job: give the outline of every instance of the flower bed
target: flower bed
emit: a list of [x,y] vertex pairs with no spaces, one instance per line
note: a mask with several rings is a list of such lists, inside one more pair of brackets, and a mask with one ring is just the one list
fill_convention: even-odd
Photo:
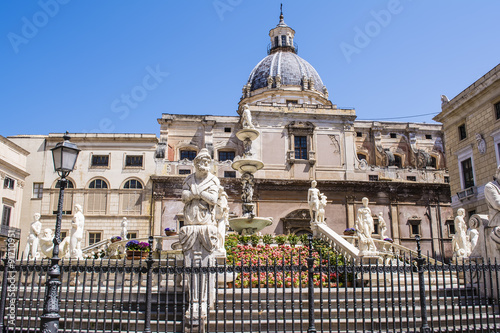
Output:
[[[233,235],[228,235],[226,239],[227,263],[230,265],[246,267],[256,267],[257,272],[244,272],[239,274],[235,280],[235,287],[281,287],[300,287],[298,286],[306,287],[308,278],[307,273],[293,267],[298,268],[298,266],[307,266],[307,258],[309,255],[308,247],[294,247],[287,245],[270,246],[270,244],[260,245],[237,244],[241,236]],[[342,285],[347,282],[343,272],[335,272],[335,266],[339,266],[344,265],[344,258],[333,251],[327,243],[316,239],[313,242],[314,249],[312,254],[315,259],[314,267],[321,265],[331,265],[330,273],[315,273],[313,278],[315,286],[334,287],[338,284]],[[272,266],[277,265],[276,273],[271,267],[271,272],[258,272],[259,267]],[[277,236],[281,244],[284,240]]]

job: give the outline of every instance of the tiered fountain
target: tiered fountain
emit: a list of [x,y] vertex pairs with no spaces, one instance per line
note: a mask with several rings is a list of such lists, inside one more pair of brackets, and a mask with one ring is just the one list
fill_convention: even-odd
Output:
[[244,152],[243,156],[232,163],[232,168],[241,173],[242,189],[242,216],[230,219],[229,222],[231,228],[240,234],[247,235],[255,233],[272,224],[272,218],[259,217],[255,216],[255,205],[253,199],[254,173],[263,168],[263,162],[253,157],[251,149],[252,143],[260,134],[255,128],[252,122],[251,113],[247,104],[243,108],[241,124],[243,128],[236,133],[237,138],[243,142],[244,148]]

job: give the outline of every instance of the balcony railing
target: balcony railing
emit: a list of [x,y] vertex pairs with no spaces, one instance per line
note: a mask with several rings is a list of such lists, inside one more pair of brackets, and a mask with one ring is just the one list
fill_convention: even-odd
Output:
[[0,228],[0,236],[13,238],[19,240],[20,238],[21,233],[21,229],[9,226],[1,225]]
[[472,197],[475,193],[475,189],[474,187],[470,187],[460,192],[457,192],[457,196],[459,200],[463,200],[467,198]]
[[272,51],[276,49],[279,50],[289,50],[295,53],[296,54],[298,54],[298,44],[294,42],[293,45],[294,46],[290,45],[279,46],[281,45],[275,46],[273,48],[273,43],[269,43],[267,48],[267,52],[268,56]]

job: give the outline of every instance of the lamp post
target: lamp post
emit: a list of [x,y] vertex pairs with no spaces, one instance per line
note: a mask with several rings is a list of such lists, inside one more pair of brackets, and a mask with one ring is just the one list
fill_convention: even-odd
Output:
[[59,328],[59,321],[60,317],[59,310],[59,287],[61,284],[60,277],[59,254],[60,234],[64,194],[64,190],[67,184],[66,178],[73,170],[80,150],[77,148],[76,144],[69,142],[70,138],[67,131],[63,137],[64,142],[57,143],[55,147],[51,149],[53,157],[54,168],[60,177],[60,187],[55,232],[53,243],[53,253],[48,272],[49,280],[46,284],[43,311],[41,318],[40,332],[45,333],[57,333]]

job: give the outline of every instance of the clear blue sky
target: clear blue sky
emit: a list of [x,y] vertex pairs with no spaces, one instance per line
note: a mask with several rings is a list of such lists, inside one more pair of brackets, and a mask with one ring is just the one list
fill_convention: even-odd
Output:
[[[4,136],[20,134],[44,134],[63,131],[80,132],[160,133],[156,120],[164,113],[235,115],[242,88],[254,66],[266,55],[269,30],[278,23],[280,1],[234,0],[175,1],[165,0],[134,1],[114,0],[50,0],[30,1],[5,0],[0,2],[1,108],[0,134]],[[412,0],[354,1],[290,1],[283,1],[285,22],[295,30],[300,56],[315,67],[329,91],[331,101],[341,107],[355,107],[359,119],[382,119],[440,112],[440,95],[445,94],[451,99],[500,62],[499,1],[420,1]],[[432,122],[432,114],[398,121]],[[133,92],[135,99],[125,100]]]

